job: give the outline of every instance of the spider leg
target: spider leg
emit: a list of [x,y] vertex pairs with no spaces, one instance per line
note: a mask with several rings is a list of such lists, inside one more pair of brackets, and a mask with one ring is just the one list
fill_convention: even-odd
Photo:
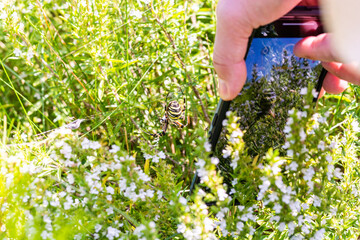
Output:
[[168,126],[168,121],[166,117],[166,120],[163,126],[161,134],[163,134],[159,136],[164,136],[167,130]]
[[[182,109],[182,114],[181,118],[184,122],[185,120],[185,112],[187,107],[186,103],[186,99],[184,96],[184,105]],[[188,114],[187,119],[187,123],[184,125],[182,126],[185,127],[190,123],[190,118]]]
[[185,116],[186,106],[186,99],[184,96],[183,101],[184,101],[183,105],[181,109],[181,120],[185,120]]
[[174,121],[172,122],[176,127],[181,129],[185,127],[189,124],[190,120],[189,116],[188,119],[188,121],[185,125],[181,123],[178,121]]
[[167,117],[163,125],[162,130],[163,131],[154,134],[150,133],[147,133],[150,135],[154,137],[161,137],[165,135],[168,127],[168,122]]

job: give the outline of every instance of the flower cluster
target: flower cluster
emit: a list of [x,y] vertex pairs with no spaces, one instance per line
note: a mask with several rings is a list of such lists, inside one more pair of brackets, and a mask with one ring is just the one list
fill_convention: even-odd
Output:
[[[31,154],[27,156],[19,153],[5,158],[1,165],[1,178],[5,187],[5,191],[13,191],[18,192],[2,206],[1,213],[4,218],[9,220],[13,217],[6,213],[16,204],[20,210],[24,210],[24,218],[29,226],[29,236],[36,236],[40,239],[55,239],[64,228],[76,226],[77,232],[72,238],[81,239],[85,236],[97,239],[104,237],[111,239],[127,238],[133,234],[139,237],[144,236],[149,239],[157,239],[157,232],[154,222],[150,222],[148,228],[143,228],[141,224],[133,231],[126,230],[125,224],[137,225],[137,216],[128,216],[127,209],[130,203],[160,201],[164,195],[160,189],[156,190],[148,185],[151,179],[140,167],[135,164],[135,158],[131,156],[122,154],[119,146],[113,144],[110,149],[96,141],[91,141],[86,138],[80,139],[67,131],[52,134],[53,143],[50,147],[50,156],[43,156],[43,154]],[[11,220],[3,228],[11,229]],[[41,147],[34,146],[33,151],[41,151]],[[88,217],[95,214],[96,218]],[[55,178],[57,172],[61,174]],[[20,178],[22,182],[15,180]],[[71,230],[66,234],[72,234]],[[45,163],[48,167],[43,167]],[[148,238],[149,233],[152,237]],[[90,226],[85,228],[81,226]]]
[[[232,213],[234,221],[224,217],[226,213],[235,212],[232,208],[220,208],[216,216],[220,222],[220,228],[224,235],[241,236],[248,234],[253,235],[255,231],[254,224],[257,218],[268,211],[272,212],[270,220],[263,225],[280,234],[287,234],[290,239],[323,239],[327,230],[331,229],[331,221],[327,220],[331,216],[336,216],[329,211],[329,206],[337,209],[337,198],[343,190],[340,183],[344,178],[344,171],[340,168],[341,164],[335,141],[330,139],[327,124],[330,114],[326,112],[322,114],[314,113],[314,109],[307,104],[302,110],[291,109],[288,113],[289,117],[284,127],[285,141],[283,148],[288,156],[280,157],[278,151],[269,151],[257,166],[247,164],[243,145],[242,136],[236,122],[240,122],[231,114],[227,114],[229,119],[226,123],[228,130],[228,144],[222,152],[222,165],[227,161],[233,171],[231,181],[229,181],[231,199],[239,204],[246,203],[245,205],[239,205],[236,214]],[[244,190],[249,192],[247,182],[251,179],[253,184],[258,184],[257,188],[253,189],[256,193],[252,200],[250,194],[243,194]],[[303,89],[301,93],[311,100],[315,93]],[[249,175],[250,171],[254,176]]]

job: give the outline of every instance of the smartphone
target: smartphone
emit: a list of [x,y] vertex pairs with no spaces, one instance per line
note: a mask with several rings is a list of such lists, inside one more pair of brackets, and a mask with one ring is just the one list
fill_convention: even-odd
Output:
[[[233,101],[220,100],[209,131],[209,142],[211,143],[213,155],[220,159],[219,169],[223,172],[231,171],[228,160],[222,156],[223,150],[227,144],[226,133],[226,128],[223,128],[223,122],[226,118],[226,111],[235,112],[240,117],[239,124],[244,133],[243,137],[249,154],[253,156],[261,156],[266,153],[269,148],[279,149],[280,154],[285,154],[281,148],[285,141],[284,127],[286,123],[288,111],[293,108],[300,108],[303,103],[300,90],[312,84],[319,94],[326,72],[321,66],[319,61],[308,60],[299,58],[293,55],[293,49],[295,44],[304,37],[317,35],[323,33],[323,29],[320,19],[320,13],[318,7],[296,7],[282,18],[268,25],[260,27],[254,31],[249,41],[247,53],[245,57],[247,69],[247,79],[243,89]],[[231,182],[231,177],[224,176],[224,182]],[[314,97],[314,101],[318,100],[318,95]]]

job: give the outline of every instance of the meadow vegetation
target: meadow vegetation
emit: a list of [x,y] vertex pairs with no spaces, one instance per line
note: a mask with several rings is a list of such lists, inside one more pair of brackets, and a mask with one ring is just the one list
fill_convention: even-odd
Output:
[[[283,124],[283,144],[275,149],[266,149],[255,156],[249,153],[243,138],[238,115],[229,112],[225,124],[228,130],[228,139],[223,157],[229,160],[231,184],[223,182],[224,173],[219,172],[219,159],[211,156],[206,134],[218,100],[216,80],[211,58],[215,31],[215,0],[195,1],[177,0],[164,1],[156,0],[121,1],[112,0],[2,0],[0,7],[0,239],[273,239],[356,239],[360,236],[359,225],[360,211],[359,188],[360,180],[358,135],[359,131],[359,108],[360,88],[352,85],[341,95],[324,95],[315,110],[312,105],[313,93],[310,88],[301,88],[302,107],[283,110],[288,117]],[[186,98],[186,116],[190,116],[190,125],[180,130],[170,125],[164,137],[154,138],[149,133],[159,132],[162,128],[159,119],[163,117],[165,101],[176,100],[183,103]],[[199,183],[193,184],[195,171],[199,177]]]

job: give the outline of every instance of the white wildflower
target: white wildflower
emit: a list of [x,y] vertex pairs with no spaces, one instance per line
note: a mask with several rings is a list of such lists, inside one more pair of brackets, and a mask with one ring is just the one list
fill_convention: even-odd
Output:
[[223,156],[224,158],[228,158],[231,154],[231,149],[227,148],[222,150]]
[[42,231],[41,235],[40,235],[43,240],[44,238],[44,240],[49,238],[50,236],[51,238],[51,234],[44,230],[45,231]]
[[276,192],[272,192],[272,193],[268,195],[268,196],[270,202],[274,202],[278,200],[279,199]]
[[228,196],[225,190],[221,188],[217,190],[218,198],[219,196],[219,201],[224,201]]
[[60,149],[60,153],[63,154],[66,159],[70,159],[72,156],[72,149],[70,145],[64,142],[62,148]]
[[304,169],[300,170],[302,171],[304,175],[303,177],[305,181],[311,181],[312,178],[315,173],[314,169],[312,168],[314,167],[310,167],[308,169]]
[[338,210],[336,207],[332,207],[331,209],[330,207],[330,211],[333,216],[338,216],[336,215]]
[[155,192],[153,191],[155,190],[149,189],[145,192],[145,193],[148,198],[153,198]]
[[88,139],[85,137],[81,144],[83,150],[84,149],[91,149],[95,150],[100,148],[101,147],[100,143],[96,141],[92,141]]
[[251,226],[249,228],[249,235],[251,236],[255,233],[255,229]]
[[141,170],[139,171],[138,172],[138,178],[143,181],[146,182],[150,181],[152,179],[150,177]]
[[334,170],[335,169],[334,165],[330,164],[327,168],[328,168],[327,176],[329,181],[333,178]]
[[188,36],[188,39],[189,45],[194,45],[195,42],[197,42],[197,35],[196,34],[192,34]]
[[360,130],[359,126],[359,122],[356,120],[354,120],[351,124],[352,127],[354,132],[359,132]]
[[307,117],[307,113],[308,112],[305,111],[301,112],[301,116],[302,118],[306,118]]
[[320,225],[326,225],[326,221],[327,223],[326,219],[322,219],[320,223]]
[[240,221],[238,223],[237,221],[236,227],[239,232],[241,232],[242,231],[244,227],[244,223]]
[[306,146],[305,144],[302,146],[301,153],[307,153],[309,151]]
[[26,55],[27,59],[30,60],[33,58],[34,54],[34,53],[30,48]]
[[282,201],[287,204],[289,204],[291,199],[291,196],[287,194],[284,194],[282,197]]
[[283,146],[283,149],[288,149],[290,146],[290,144],[287,140]]
[[343,178],[343,174],[340,169],[341,168],[335,168],[334,172],[334,176],[337,178],[342,179]]
[[107,186],[109,187],[106,187],[106,191],[110,194],[114,194],[115,192],[114,188],[110,187],[112,186]]
[[214,230],[215,226],[214,221],[211,219],[207,217],[204,220],[204,227],[206,232],[210,232]]
[[191,8],[191,9],[195,12],[199,11],[200,7],[198,3],[197,5],[196,3],[192,5]]
[[295,152],[291,149],[287,150],[287,156],[292,157],[293,157],[294,153]]
[[301,206],[304,211],[308,209],[309,209],[309,205],[307,203],[303,203],[302,206]]
[[287,225],[283,222],[281,222],[278,227],[278,229],[281,233],[282,232],[285,230],[286,226]]
[[166,157],[165,153],[163,151],[159,151],[161,152],[157,152],[159,153],[157,154],[160,159],[165,159]]
[[203,168],[205,166],[206,162],[202,159],[198,159],[198,161],[194,164],[200,168]]
[[305,88],[301,88],[300,93],[301,95],[305,95],[309,92],[308,91],[307,87],[303,87]]
[[73,174],[68,174],[67,179],[69,183],[69,184],[73,184],[75,180]]
[[317,98],[319,94],[320,93],[315,90],[317,89],[312,89],[312,94],[314,98]]
[[280,216],[272,216],[270,219],[271,222],[279,222],[280,220]]
[[238,209],[239,211],[243,211],[245,208],[245,206],[239,205],[238,204]]
[[309,188],[308,193],[312,192],[314,187],[314,182],[310,180],[306,182]]
[[319,145],[318,143],[318,149],[322,150],[323,152],[325,149],[325,143],[323,141],[320,141]]
[[290,162],[292,163],[288,166],[288,170],[289,169],[292,171],[297,171],[298,165],[294,160],[293,162]]
[[301,205],[300,201],[296,200],[297,201],[290,201],[289,206],[289,207],[292,211],[292,215],[295,216],[297,216],[301,209]]
[[111,153],[118,153],[116,152],[120,151],[120,147],[114,144],[115,145],[110,146],[113,147],[108,151]]
[[284,160],[279,160],[281,161],[278,161],[274,164],[271,166],[271,169],[274,175],[276,175],[281,172],[281,166],[284,162]]
[[206,151],[209,152],[211,151],[211,144],[209,142],[205,142],[204,146]]
[[323,117],[323,116],[319,118],[318,121],[320,123],[325,123],[326,121],[326,117]]
[[21,56],[22,52],[20,49],[16,48],[16,50],[15,48],[13,52],[15,56],[16,57],[17,57]]
[[318,207],[322,206],[321,205],[321,199],[317,196],[314,195],[313,198],[313,206]]
[[145,225],[141,224],[137,227],[136,228],[133,233],[139,237],[143,234],[141,232],[145,230],[146,230],[146,229]]
[[312,238],[309,239],[311,240],[322,240],[324,238],[325,230],[323,227],[321,230],[320,228],[320,230],[316,232]]
[[306,139],[306,134],[303,128],[301,128],[300,131],[299,135],[300,137],[300,141],[305,141]]
[[64,204],[64,208],[65,210],[69,210],[71,207],[73,203],[73,198],[71,196],[67,196],[66,198],[66,202]]
[[152,155],[145,153],[143,155],[146,160],[148,159],[152,159],[154,157]]
[[177,228],[177,232],[180,233],[185,233],[186,229],[186,225],[183,223],[182,223],[178,225]]
[[160,156],[153,156],[152,158],[152,162],[157,163],[158,163],[160,158],[158,157]]
[[108,227],[107,229],[107,233],[106,236],[109,240],[113,240],[114,238],[118,238],[121,231],[117,229],[112,227]]
[[163,195],[163,192],[159,190],[158,189],[157,193],[158,198],[157,196],[158,200],[162,199]]
[[217,165],[219,163],[219,159],[216,157],[211,157],[211,163],[215,165]]
[[134,17],[137,18],[141,18],[142,16],[142,12],[141,11],[132,9],[129,14],[129,15]]
[[114,208],[110,207],[106,209],[107,214],[110,215],[114,213],[113,209]]
[[324,158],[329,162],[327,163],[331,164],[333,159],[332,156],[328,155]]
[[292,235],[294,232],[296,225],[294,222],[290,222],[289,224],[288,222],[288,231],[289,235]]
[[273,208],[273,209],[275,212],[275,213],[279,214],[281,212],[282,206],[280,204],[276,203]]
[[30,198],[30,196],[26,195],[22,198],[22,200],[24,203],[28,202],[28,201]]
[[283,131],[285,133],[290,133],[291,131],[291,127],[287,125],[286,125]]
[[74,236],[74,240],[81,240],[82,239],[82,235],[80,232],[79,234],[77,234]]
[[228,120],[226,119],[224,120],[223,120],[222,124],[224,127],[228,125]]
[[262,179],[263,183],[259,186],[260,192],[258,193],[257,200],[260,200],[264,197],[265,193],[268,189],[271,184],[269,180],[265,177],[262,177]]

